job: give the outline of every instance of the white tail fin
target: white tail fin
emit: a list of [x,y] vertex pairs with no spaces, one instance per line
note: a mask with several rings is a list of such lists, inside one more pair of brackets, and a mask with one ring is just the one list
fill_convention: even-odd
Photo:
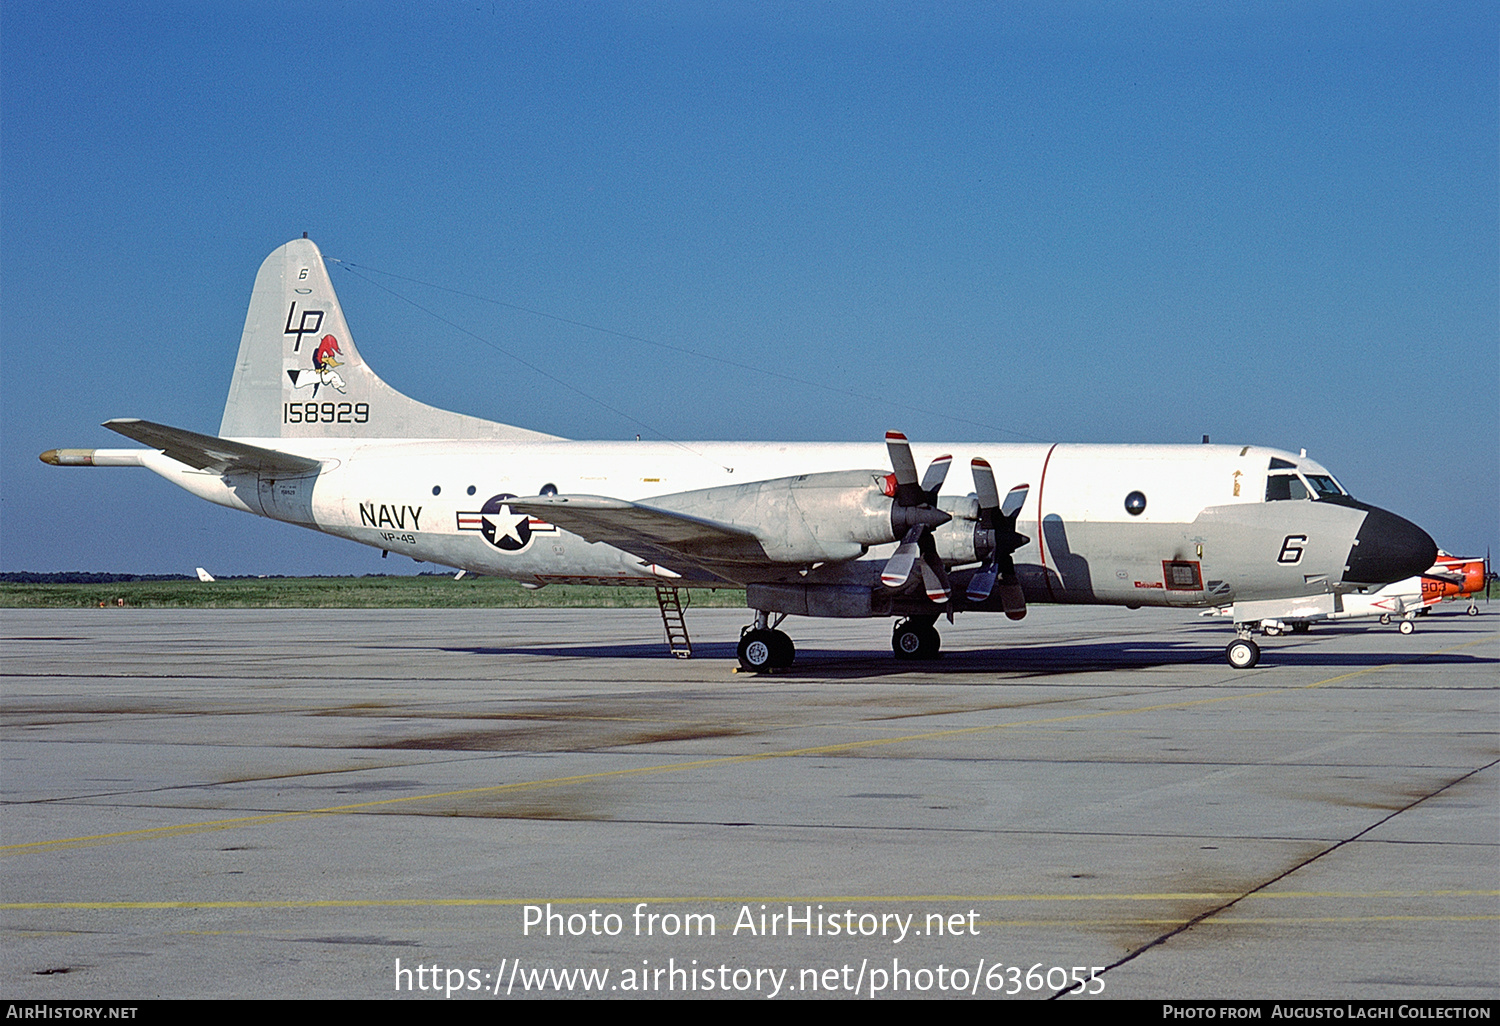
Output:
[[268,256],[257,274],[219,435],[225,438],[331,437],[342,438],[423,438],[541,440],[553,436],[443,410],[415,401],[386,385],[361,358],[351,336],[317,245],[304,238],[286,243]]

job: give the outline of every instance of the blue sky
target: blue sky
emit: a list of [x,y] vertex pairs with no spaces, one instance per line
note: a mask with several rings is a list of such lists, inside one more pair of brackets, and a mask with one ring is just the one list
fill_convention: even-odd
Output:
[[[426,402],[574,438],[875,440],[891,427],[927,439],[1257,443],[1310,451],[1358,495],[1418,521],[1446,548],[1470,555],[1500,544],[1500,116],[1500,15],[1493,3],[606,4],[527,3],[6,3],[0,24],[0,569],[354,573],[419,569],[362,547],[208,506],[144,471],[65,470],[38,463],[44,448],[129,445],[97,424],[132,415],[208,432],[216,431],[255,270],[267,252],[305,231],[335,259],[334,281],[362,355],[394,386]],[[498,303],[443,293],[390,275],[445,285]],[[537,376],[506,353],[539,365],[568,386]]]

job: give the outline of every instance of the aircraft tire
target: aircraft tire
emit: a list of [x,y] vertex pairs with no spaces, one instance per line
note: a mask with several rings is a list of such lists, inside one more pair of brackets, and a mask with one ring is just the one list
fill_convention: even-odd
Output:
[[1302,622],[1297,622],[1292,625],[1292,629],[1293,633],[1303,634],[1309,632],[1311,624],[1308,622],[1304,621]]
[[780,633],[767,630],[751,630],[741,637],[737,650],[737,654],[741,667],[748,672],[761,673],[776,667],[777,663],[776,657],[779,647],[773,635]]
[[1379,618],[1379,623],[1382,625],[1389,625],[1391,621],[1391,616],[1387,613],[1382,613]]
[[779,668],[791,667],[795,658],[795,647],[791,638],[783,632],[778,630],[770,631],[773,654],[773,666]]
[[1274,637],[1279,636],[1282,632],[1282,628],[1275,626],[1267,626],[1263,628],[1264,634],[1269,637]]
[[1398,630],[1404,635],[1409,635],[1413,633],[1415,629],[1415,625],[1412,620],[1404,619],[1398,624]]
[[1260,655],[1260,650],[1257,644],[1251,639],[1236,639],[1227,646],[1225,654],[1229,665],[1236,669],[1249,669],[1257,665]]
[[922,637],[922,644],[918,653],[918,659],[937,659],[941,646],[941,636],[935,628],[930,626],[919,627]]
[[1466,614],[1470,616],[1477,616],[1479,611],[1477,606],[1471,606],[1466,609]]
[[893,651],[896,658],[906,660],[923,658],[923,651],[926,646],[922,629],[919,625],[904,621],[897,625],[893,633],[892,642]]

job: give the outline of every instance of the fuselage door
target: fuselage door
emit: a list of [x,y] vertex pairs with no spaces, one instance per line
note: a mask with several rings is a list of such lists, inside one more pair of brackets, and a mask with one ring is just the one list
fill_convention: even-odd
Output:
[[264,515],[279,520],[309,526],[316,526],[312,511],[312,496],[317,474],[299,477],[276,477],[265,475],[260,476],[258,494]]

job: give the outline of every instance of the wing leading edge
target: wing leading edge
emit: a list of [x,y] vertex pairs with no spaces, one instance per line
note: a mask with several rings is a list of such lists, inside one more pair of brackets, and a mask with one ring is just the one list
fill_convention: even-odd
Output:
[[719,522],[630,501],[598,496],[575,495],[534,497],[507,500],[511,510],[533,516],[570,531],[590,542],[602,542],[641,556],[662,557],[659,561],[667,566],[684,561],[704,569],[727,565],[765,565],[771,561],[757,537],[749,531]]

